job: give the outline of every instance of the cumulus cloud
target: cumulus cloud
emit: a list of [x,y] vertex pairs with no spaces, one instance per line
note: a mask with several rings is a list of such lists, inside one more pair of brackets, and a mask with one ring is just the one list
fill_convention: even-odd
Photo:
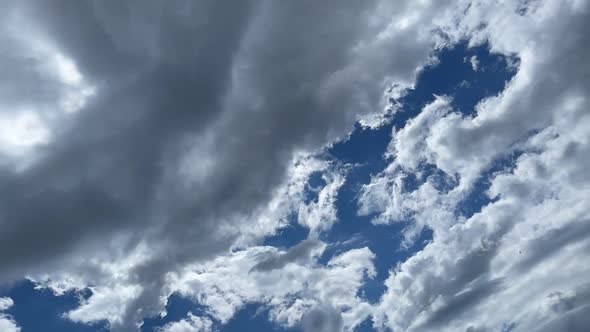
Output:
[[[460,200],[464,196],[464,192],[459,189],[448,192],[439,190],[456,184],[454,175],[450,175],[439,177],[424,171],[424,165],[436,163],[437,153],[429,148],[427,139],[432,135],[432,126],[451,112],[451,98],[443,96],[435,96],[435,100],[425,106],[418,116],[408,121],[404,127],[394,131],[386,156],[394,159],[383,172],[372,178],[371,182],[363,187],[359,199],[359,206],[358,213],[364,215],[377,214],[372,223],[383,224],[403,222],[410,218],[415,222],[405,230],[405,244],[409,245],[420,233],[423,228],[427,226],[439,233],[445,232],[456,219],[453,214],[453,208]],[[414,175],[418,180],[425,182],[415,190],[406,190],[407,177]]]
[[[332,258],[325,266],[318,265],[317,259],[323,250],[323,245],[315,254],[314,259],[295,259],[295,253],[301,253],[303,247],[309,247],[311,242],[316,246],[318,241],[307,240],[285,251],[266,246],[251,247],[226,256],[219,256],[212,262],[187,267],[184,271],[170,276],[170,282],[180,294],[194,299],[208,308],[210,315],[223,323],[228,320],[246,303],[259,303],[269,307],[269,318],[279,324],[292,327],[298,324],[302,319],[313,325],[317,323],[327,327],[343,326],[350,330],[369,317],[372,309],[368,303],[357,295],[365,280],[374,277],[375,273],[373,264],[374,254],[367,248],[352,249]],[[308,313],[316,318],[303,319]],[[342,310],[347,312],[341,315]],[[281,259],[280,264],[276,262]]]
[[329,230],[337,220],[337,214],[335,205],[339,189],[344,185],[345,181],[344,171],[331,171],[324,173],[323,178],[327,185],[321,189],[318,194],[317,200],[306,205],[300,205],[300,209],[298,211],[298,222],[303,225],[309,228],[314,235],[322,231]]
[[188,313],[187,318],[183,320],[176,322],[166,324],[163,328],[158,328],[157,332],[208,332],[212,331],[213,322],[209,319],[196,316],[191,313]]
[[20,332],[21,329],[16,323],[11,316],[1,312],[11,308],[15,304],[11,298],[4,297],[0,297],[0,330],[8,332]]
[[[585,299],[571,307],[564,294],[584,294],[586,282],[582,276],[587,273],[589,264],[584,253],[590,245],[588,233],[588,176],[581,165],[590,165],[587,158],[589,122],[586,92],[590,87],[589,72],[584,60],[588,53],[587,38],[589,7],[587,1],[540,1],[523,12],[519,1],[508,1],[499,6],[473,0],[464,12],[445,30],[451,38],[468,38],[473,45],[487,41],[493,52],[517,56],[520,61],[516,75],[499,95],[480,102],[472,116],[463,115],[450,109],[439,99],[424,108],[419,116],[394,133],[389,152],[394,159],[388,168],[363,189],[359,213],[378,213],[375,222],[387,223],[412,220],[407,236],[411,242],[416,229],[427,227],[433,230],[433,239],[426,247],[395,268],[386,282],[387,290],[381,300],[377,324],[401,331],[463,331],[496,330],[512,325],[518,330],[562,330],[581,331],[587,323]],[[483,176],[489,176],[488,205],[472,216],[462,216],[456,209],[472,190],[476,181]],[[407,190],[403,185],[410,172],[420,178],[424,165],[431,165],[451,181],[442,186],[434,177],[423,178],[418,188]],[[487,175],[493,163],[517,152],[518,157],[504,170]],[[546,302],[558,302],[548,307]]]

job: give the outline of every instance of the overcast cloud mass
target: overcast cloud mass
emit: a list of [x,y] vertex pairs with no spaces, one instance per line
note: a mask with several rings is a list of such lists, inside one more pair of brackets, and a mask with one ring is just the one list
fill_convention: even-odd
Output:
[[[221,331],[245,305],[260,304],[260,315],[278,328],[309,332],[362,331],[555,331],[584,332],[590,324],[590,71],[590,0],[326,1],[28,1],[0,0],[0,331],[21,331],[21,323],[11,312],[20,302],[1,293],[26,278],[59,296],[89,292],[59,319],[118,332],[140,331],[147,317],[165,317],[167,300],[174,293],[204,308],[154,329],[160,332]],[[465,110],[458,107],[453,94],[435,95],[419,106],[406,104],[426,69],[438,66],[440,53],[463,43],[502,58],[512,75],[502,89]],[[387,267],[388,274],[379,280],[378,266],[383,259],[361,235],[334,242],[329,235],[346,222],[339,215],[338,194],[349,185],[355,192],[354,210],[364,228],[401,226],[398,238],[387,245],[391,255],[405,251],[406,256]],[[365,166],[330,155],[332,144],[346,141],[358,121],[367,131],[391,126],[386,149],[377,158],[384,165],[358,184],[350,174]],[[466,56],[463,64],[477,76],[490,69],[476,56]],[[382,285],[375,301],[364,294],[369,281]],[[287,230],[304,229],[305,239],[288,242]],[[471,213],[461,212],[480,203]],[[433,235],[424,241],[425,229]]]

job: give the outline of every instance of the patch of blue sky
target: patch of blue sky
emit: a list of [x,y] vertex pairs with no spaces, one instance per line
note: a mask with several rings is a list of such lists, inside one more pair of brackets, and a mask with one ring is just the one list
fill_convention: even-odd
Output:
[[267,246],[271,246],[283,249],[289,248],[306,239],[310,232],[308,228],[298,223],[296,214],[292,214],[288,217],[289,221],[288,225],[278,230],[276,234],[268,237],[264,239],[262,245]]
[[269,320],[267,308],[263,304],[255,303],[245,305],[227,324],[220,326],[220,332],[232,332],[255,331],[282,332],[298,332],[302,330],[299,328],[290,328],[282,326]]
[[318,171],[315,171],[310,174],[308,181],[308,185],[310,189],[315,190],[319,189],[323,187],[327,184],[323,176],[322,172]]
[[[452,48],[441,50],[436,63],[424,69],[419,75],[416,86],[398,101],[401,105],[402,109],[396,113],[389,122],[377,128],[364,128],[357,123],[354,131],[344,140],[336,143],[326,152],[338,162],[355,165],[347,175],[346,184],[339,191],[337,200],[338,222],[328,233],[323,235],[323,240],[331,244],[320,261],[326,263],[330,258],[339,253],[354,248],[368,246],[376,256],[375,265],[377,274],[374,279],[367,281],[359,294],[371,302],[377,302],[385,288],[383,282],[388,277],[390,269],[424,247],[431,238],[431,230],[425,229],[412,247],[401,249],[403,223],[388,225],[370,225],[372,216],[357,216],[357,210],[359,189],[387,166],[388,161],[383,158],[391,138],[392,128],[402,128],[408,120],[418,115],[424,106],[433,101],[436,95],[444,95],[452,97],[452,106],[455,111],[470,115],[474,110],[476,104],[484,98],[496,95],[502,90],[515,73],[514,60],[490,53],[487,45],[469,48],[467,44],[463,43]],[[434,184],[442,191],[449,190],[457,184],[457,180],[445,174],[433,165],[423,164],[420,169],[421,175],[409,174],[404,184],[407,191],[413,191],[428,178],[434,179]],[[478,210],[486,203],[485,186],[477,186],[463,205],[464,210]],[[477,60],[476,68],[472,63],[472,58]]]

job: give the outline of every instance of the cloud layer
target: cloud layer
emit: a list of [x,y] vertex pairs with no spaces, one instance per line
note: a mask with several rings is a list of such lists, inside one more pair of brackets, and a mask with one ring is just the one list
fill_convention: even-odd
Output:
[[[512,326],[524,331],[583,330],[589,308],[588,271],[590,180],[588,94],[590,90],[589,5],[587,1],[466,1],[324,2],[241,1],[229,4],[217,1],[165,3],[4,1],[0,6],[0,69],[0,188],[5,194],[0,201],[0,284],[27,277],[57,292],[89,288],[93,294],[65,317],[88,324],[106,319],[113,331],[135,331],[144,318],[163,312],[168,295],[177,291],[207,307],[207,318],[189,314],[185,319],[162,327],[164,332],[213,330],[217,322],[226,322],[247,302],[266,304],[271,321],[288,326],[301,325],[305,331],[350,331],[370,317],[377,327],[403,331],[487,331]],[[409,246],[425,227],[433,231],[433,239],[426,247],[392,269],[379,304],[370,304],[359,295],[365,280],[375,276],[375,254],[367,247],[351,249],[320,263],[327,246],[321,235],[337,225],[336,199],[351,166],[327,160],[318,151],[351,130],[354,122],[382,112],[389,101],[412,87],[420,68],[435,63],[435,50],[466,40],[472,45],[487,43],[491,51],[520,60],[514,77],[498,96],[481,101],[470,116],[453,110],[452,96],[439,96],[403,127],[395,128],[386,156],[390,164],[359,192],[359,215],[375,215],[373,223],[407,222],[404,245]],[[295,221],[310,231],[307,239],[287,249],[262,245],[262,241]],[[472,216],[457,212],[483,176],[490,185],[484,194],[491,202]],[[423,181],[415,190],[407,191],[404,182],[410,174]],[[308,179],[319,171],[326,185],[310,189]],[[493,163],[517,156],[502,171],[489,173]],[[0,314],[0,326],[19,331],[10,316]],[[428,176],[424,166],[434,167],[443,177]],[[468,60],[474,71],[483,70],[476,57]],[[307,200],[308,191],[317,190],[316,200]],[[13,303],[3,298],[0,311]]]

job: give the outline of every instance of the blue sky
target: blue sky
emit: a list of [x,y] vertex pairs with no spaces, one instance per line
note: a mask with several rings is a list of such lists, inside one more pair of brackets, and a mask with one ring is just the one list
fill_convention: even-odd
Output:
[[243,331],[340,332],[517,332],[585,331],[590,324],[590,263],[587,253],[590,246],[590,127],[589,0],[508,0],[496,5],[484,0],[328,3],[246,1],[230,4],[213,1],[174,3],[39,2],[27,1],[0,4],[0,193],[0,313],[0,332],[222,332]]

